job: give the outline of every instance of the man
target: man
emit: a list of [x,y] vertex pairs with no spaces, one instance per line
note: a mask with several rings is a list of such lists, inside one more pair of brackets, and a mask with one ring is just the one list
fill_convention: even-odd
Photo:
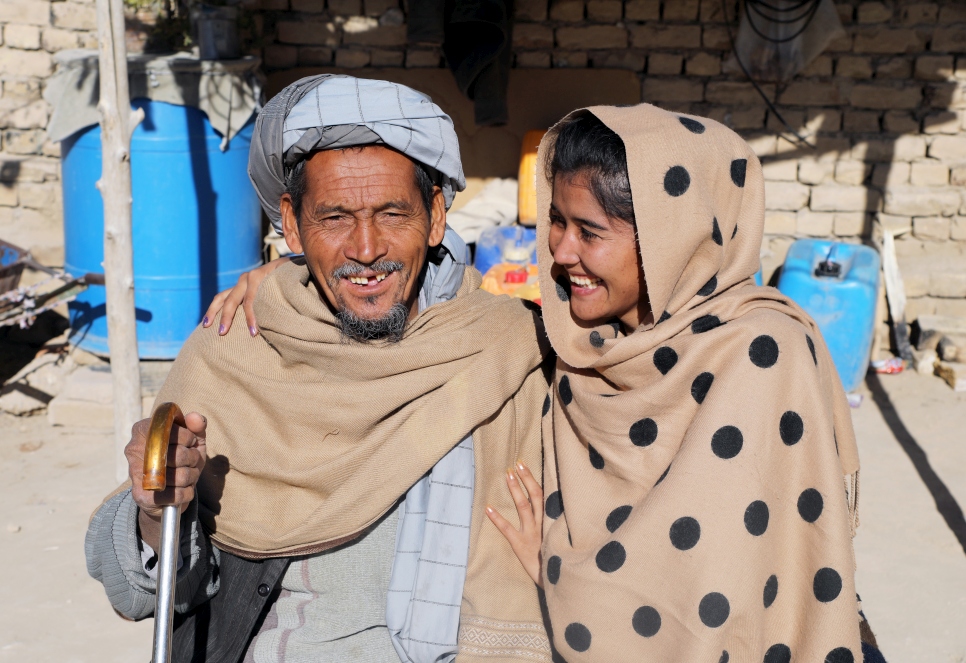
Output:
[[136,425],[127,452],[132,483],[108,498],[91,520],[85,546],[90,574],[103,583],[113,607],[126,618],[140,619],[153,614],[160,504],[179,504],[183,510],[173,652],[176,661],[273,663],[283,661],[451,661],[551,660],[536,590],[497,529],[484,524],[487,504],[507,513],[515,510],[504,485],[505,469],[520,460],[532,467],[540,466],[540,413],[546,390],[535,314],[518,301],[482,293],[478,273],[466,267],[466,247],[445,224],[446,207],[464,183],[452,121],[425,96],[400,85],[341,76],[316,76],[296,82],[270,101],[257,120],[248,169],[267,213],[302,259],[279,268],[261,283],[254,305],[261,333],[253,340],[239,323],[223,338],[201,327],[189,338],[158,397],[190,412],[169,453],[169,489],[159,495],[141,490],[146,421]]

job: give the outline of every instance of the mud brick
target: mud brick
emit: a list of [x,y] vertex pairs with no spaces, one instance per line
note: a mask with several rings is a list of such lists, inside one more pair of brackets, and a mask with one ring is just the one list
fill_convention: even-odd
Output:
[[908,186],[895,186],[887,189],[885,193],[885,200],[884,211],[889,214],[904,216],[951,216],[956,213],[960,206],[960,194],[955,190]]
[[766,210],[796,211],[805,208],[809,201],[810,187],[794,182],[785,182],[765,181],[765,206]]
[[589,0],[586,5],[587,13],[587,18],[592,21],[611,23],[615,23],[621,20],[623,7],[621,0]]
[[337,46],[339,42],[339,36],[333,23],[316,21],[287,21],[277,23],[277,37],[280,42],[285,44]]
[[529,21],[541,21],[546,20],[548,13],[548,0],[515,0],[514,7],[515,16],[518,20]]
[[871,58],[862,56],[843,55],[838,58],[836,63],[835,70],[836,75],[857,79],[867,79],[872,77],[872,73]]
[[625,49],[620,50],[599,52],[591,56],[591,61],[594,68],[610,68],[625,69],[639,72],[644,70],[646,61],[645,56],[639,53]]
[[360,68],[369,65],[371,59],[370,52],[365,50],[338,49],[335,54],[335,66],[343,68]]
[[872,165],[861,161],[844,160],[836,162],[835,166],[834,177],[835,181],[840,184],[853,185],[862,185],[871,174],[872,170]]
[[550,20],[569,22],[579,22],[583,20],[584,16],[584,5],[583,0],[551,0],[550,11]]
[[516,66],[520,68],[549,68],[551,65],[551,57],[549,52],[521,52],[516,55]]
[[662,17],[664,21],[693,21],[697,19],[699,6],[698,0],[673,0],[664,2],[663,16]]
[[966,161],[966,134],[963,135],[951,136],[944,135],[935,137],[929,147],[929,156],[934,158],[953,161]]
[[647,24],[630,27],[632,46],[638,48],[657,49],[664,48],[698,48],[701,44],[701,27],[697,25],[672,25]]
[[533,23],[518,23],[513,26],[513,48],[552,48],[554,41],[553,29],[551,27]]
[[844,112],[843,117],[843,126],[846,131],[865,133],[877,133],[880,129],[879,113],[875,111],[867,111],[853,110],[849,109]]
[[913,68],[911,62],[905,58],[893,58],[880,62],[876,69],[875,75],[877,79],[907,79],[911,77]]
[[96,14],[94,5],[87,5],[71,2],[57,2],[50,5],[53,18],[52,24],[56,27],[78,30],[97,30]]
[[936,23],[938,12],[938,5],[934,3],[918,3],[905,6],[901,8],[901,24],[906,26],[932,24]]
[[652,53],[648,58],[647,69],[649,75],[677,75],[681,74],[683,62],[683,56],[675,54],[663,53]]
[[627,0],[624,9],[624,13],[625,19],[633,21],[641,21],[658,20],[660,17],[660,0]]
[[[930,46],[930,50],[937,52],[944,52],[961,53],[966,42],[966,27],[951,27],[947,28],[937,28],[934,32]],[[941,24],[945,25],[946,23],[942,18],[942,13],[940,17]]]
[[627,30],[616,26],[587,26],[585,27],[563,27],[556,30],[556,42],[558,47],[568,49],[588,49],[627,48]]
[[916,238],[931,240],[947,240],[950,236],[950,219],[946,217],[936,216],[930,217],[917,217],[913,219],[913,233]]
[[858,30],[854,37],[853,50],[858,53],[888,54],[895,53],[915,53],[924,49],[925,41],[915,30],[907,28],[892,28],[880,27],[862,29]]
[[911,164],[910,183],[914,186],[947,186],[949,183],[949,168],[940,162],[934,161],[920,161]]
[[721,61],[719,57],[709,53],[701,52],[695,54],[688,58],[685,66],[685,70],[688,75],[701,76],[715,76],[721,73]]
[[906,111],[887,111],[884,116],[883,121],[883,127],[887,132],[904,134],[905,133],[914,133],[919,131],[919,123],[911,113]]
[[900,109],[914,109],[919,105],[922,99],[922,91],[919,86],[908,85],[857,84],[853,87],[850,97],[850,102],[853,107],[860,108],[889,110]]
[[[707,92],[706,97],[708,102],[718,104],[751,106],[765,105],[765,102],[751,83],[732,81],[710,81],[707,85]],[[766,95],[773,99],[775,87],[769,83],[761,86]]]
[[645,78],[643,85],[643,100],[650,102],[701,102],[704,97],[704,86],[702,82],[685,79],[673,79]]
[[928,114],[923,120],[923,132],[927,134],[949,134],[954,135],[960,133],[960,117],[956,112],[950,111]]
[[862,2],[857,9],[857,22],[861,24],[880,23],[888,22],[892,18],[893,12],[892,8],[881,2]]
[[915,74],[916,78],[924,80],[946,80],[952,77],[954,72],[954,59],[952,55],[925,55],[917,58],[915,65]]

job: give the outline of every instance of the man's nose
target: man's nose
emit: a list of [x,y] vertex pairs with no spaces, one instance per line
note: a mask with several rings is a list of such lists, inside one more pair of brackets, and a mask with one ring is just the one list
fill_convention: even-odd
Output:
[[388,244],[376,224],[371,220],[361,220],[355,225],[345,252],[347,258],[363,264],[370,264],[385,256],[388,249]]

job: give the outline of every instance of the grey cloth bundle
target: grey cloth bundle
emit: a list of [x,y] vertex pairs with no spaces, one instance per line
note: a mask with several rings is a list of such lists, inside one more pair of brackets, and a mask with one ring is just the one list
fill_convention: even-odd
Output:
[[275,229],[281,233],[280,199],[285,190],[285,172],[313,151],[376,144],[382,144],[395,149],[427,167],[437,185],[441,186],[448,209],[457,191],[466,187],[460,159],[458,141],[452,120],[427,96],[403,85],[377,80],[361,79],[343,75],[324,74],[301,79],[285,88],[268,102],[257,118],[249,158],[249,175],[264,209]]

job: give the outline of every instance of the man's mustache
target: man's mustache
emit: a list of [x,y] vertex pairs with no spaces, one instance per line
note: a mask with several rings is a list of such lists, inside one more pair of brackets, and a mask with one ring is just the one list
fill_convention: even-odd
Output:
[[382,260],[366,265],[353,262],[346,263],[332,271],[331,278],[336,281],[352,276],[358,275],[364,272],[371,272],[391,274],[392,272],[404,270],[404,264],[398,261],[386,260]]

